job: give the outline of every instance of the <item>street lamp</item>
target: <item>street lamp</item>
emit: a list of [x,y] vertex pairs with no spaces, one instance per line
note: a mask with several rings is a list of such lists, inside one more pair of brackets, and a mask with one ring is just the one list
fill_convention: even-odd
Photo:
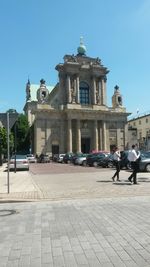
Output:
[[17,120],[14,125],[14,150],[15,156],[14,169],[15,174],[16,172],[16,153],[17,151],[16,152],[17,144],[17,133],[16,129],[17,131],[16,125],[17,127],[16,123],[17,125]]

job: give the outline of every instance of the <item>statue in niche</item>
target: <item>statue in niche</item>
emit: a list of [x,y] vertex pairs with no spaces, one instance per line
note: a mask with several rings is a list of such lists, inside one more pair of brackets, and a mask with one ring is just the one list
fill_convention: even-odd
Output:
[[96,103],[99,104],[100,104],[100,100],[99,89],[99,81],[96,81]]
[[71,84],[71,101],[72,103],[76,103],[76,89],[74,83],[74,78],[72,78],[71,81],[70,86]]

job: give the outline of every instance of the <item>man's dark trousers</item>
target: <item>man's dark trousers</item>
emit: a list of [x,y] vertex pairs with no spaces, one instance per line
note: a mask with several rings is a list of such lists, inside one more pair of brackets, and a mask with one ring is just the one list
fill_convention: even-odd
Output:
[[138,165],[139,165],[137,161],[133,162],[131,162],[131,166],[133,171],[129,178],[130,181],[133,177],[133,183],[136,184],[137,184],[137,179]]

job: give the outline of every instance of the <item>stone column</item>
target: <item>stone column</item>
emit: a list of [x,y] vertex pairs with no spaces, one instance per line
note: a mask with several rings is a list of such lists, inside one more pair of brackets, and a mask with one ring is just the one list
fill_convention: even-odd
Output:
[[104,80],[104,105],[107,105],[107,99],[106,92],[107,94],[106,89],[106,85],[107,79],[105,75]]
[[98,143],[98,131],[97,120],[94,120],[94,149],[97,150],[98,150],[98,146],[99,148]]
[[101,84],[101,105],[104,105],[104,97],[105,95],[104,90],[105,86],[104,83],[104,79],[102,77]]
[[64,102],[64,78],[63,73],[59,72],[59,88],[61,96],[60,99],[62,105]]
[[60,144],[59,142],[60,145],[59,150],[60,148],[60,153],[64,153],[65,149],[64,144],[65,144],[64,140],[65,142],[64,135],[64,121],[65,120],[61,119],[60,124],[60,134],[61,138],[60,139]]
[[99,130],[99,149],[102,150],[103,150],[103,136],[102,127],[100,127]]
[[76,81],[76,102],[79,103],[80,103],[80,99],[79,88],[79,76],[77,76]]
[[[33,125],[34,129],[34,141],[33,139],[34,145],[34,153],[37,154],[38,154],[39,151],[38,152],[37,141],[37,128],[38,130],[37,125],[37,121],[36,119]],[[39,156],[40,155],[38,155],[38,156]]]
[[101,81],[98,81],[98,95],[99,99],[98,100],[98,104],[101,105]]
[[67,143],[68,141],[67,152],[72,152],[72,130],[71,119],[68,119],[68,130],[67,141],[66,139]]
[[91,103],[95,105],[96,103],[96,84],[95,77],[93,77],[93,103]]
[[71,103],[71,89],[70,86],[71,88],[70,83],[70,77],[71,76],[67,75],[67,98],[68,96],[67,101],[69,103]]
[[106,142],[107,137],[106,134],[106,124],[103,120],[102,122],[102,126],[103,138],[103,150],[106,150],[107,149]]
[[76,142],[77,146],[76,149],[77,147],[77,152],[81,152],[81,133],[80,124],[80,120],[77,120],[77,135],[76,139],[77,137]]

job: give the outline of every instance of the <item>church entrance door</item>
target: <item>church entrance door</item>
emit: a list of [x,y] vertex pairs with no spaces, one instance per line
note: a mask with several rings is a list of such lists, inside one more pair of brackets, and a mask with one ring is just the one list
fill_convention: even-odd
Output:
[[90,151],[90,138],[81,138],[81,149],[82,153],[89,153]]

